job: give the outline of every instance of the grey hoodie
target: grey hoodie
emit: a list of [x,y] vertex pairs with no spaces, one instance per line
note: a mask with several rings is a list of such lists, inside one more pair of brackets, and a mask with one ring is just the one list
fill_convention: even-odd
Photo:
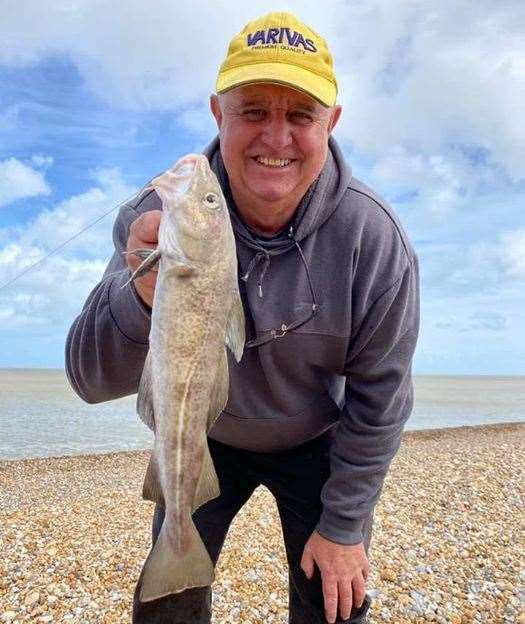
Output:
[[[291,222],[281,234],[268,240],[253,234],[237,215],[216,138],[205,151],[226,195],[236,238],[241,292],[246,316],[248,345],[239,364],[229,355],[230,389],[227,405],[208,436],[231,446],[262,452],[272,452],[294,447],[337,425],[330,454],[331,474],[322,491],[323,510],[317,529],[326,539],[350,545],[362,541],[361,526],[378,501],[388,468],[399,447],[403,428],[414,406],[411,367],[419,326],[419,281],[417,257],[395,214],[385,201],[353,177],[333,137],[322,173],[305,195]],[[87,402],[100,402],[136,393],[148,347],[151,311],[139,298],[133,286],[120,290],[130,275],[124,256],[130,225],[142,212],[162,207],[154,191],[139,194],[121,209],[114,226],[115,251],[100,283],[92,291],[68,335],[66,347],[66,370],[72,387]]]

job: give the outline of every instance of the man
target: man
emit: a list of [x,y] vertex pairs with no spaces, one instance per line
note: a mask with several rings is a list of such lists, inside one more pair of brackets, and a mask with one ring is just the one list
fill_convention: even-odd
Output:
[[[220,133],[205,152],[227,198],[236,238],[241,292],[246,317],[248,341],[240,364],[230,358],[230,392],[227,405],[208,436],[222,495],[197,509],[193,518],[213,561],[217,562],[230,522],[258,485],[264,484],[275,495],[283,530],[289,566],[289,621],[295,624],[330,622],[365,623],[371,599],[365,592],[373,515],[390,462],[399,448],[403,427],[412,409],[411,363],[419,326],[418,260],[392,208],[353,176],[331,134],[341,115],[331,56],[323,39],[289,13],[272,13],[250,23],[232,40],[217,79],[217,92],[209,102]],[[149,321],[155,286],[155,272],[138,279],[130,288],[120,289],[140,261],[123,251],[156,246],[161,204],[155,193],[141,194],[121,209],[114,228],[115,251],[101,283],[92,292],[69,333],[66,351],[68,377],[79,395],[89,402],[108,400],[136,392],[148,346]],[[133,622],[210,622],[211,588],[195,588],[145,604],[138,601],[139,580],[134,597]],[[161,528],[164,510],[157,504],[153,524],[153,542]]]

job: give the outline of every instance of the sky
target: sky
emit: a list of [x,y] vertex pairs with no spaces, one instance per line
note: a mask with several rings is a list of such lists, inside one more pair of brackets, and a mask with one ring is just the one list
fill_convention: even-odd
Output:
[[421,273],[421,330],[413,365],[414,374],[465,374],[504,375],[525,374],[525,37],[525,4],[521,1],[386,0],[277,2],[130,0],[109,3],[99,0],[60,0],[48,2],[2,0],[0,71],[0,367],[63,367],[66,334],[92,288],[97,284],[112,253],[112,227],[116,210],[8,287],[2,285],[128,197],[186,153],[202,150],[217,132],[207,104],[229,41],[249,21],[271,10],[290,10],[326,39],[333,55],[343,114],[334,134],[355,174],[391,204],[417,252]]

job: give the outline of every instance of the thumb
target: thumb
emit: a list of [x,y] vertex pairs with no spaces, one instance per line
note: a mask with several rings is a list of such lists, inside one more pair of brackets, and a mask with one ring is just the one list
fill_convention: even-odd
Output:
[[311,579],[313,575],[314,569],[314,560],[310,552],[305,549],[303,553],[300,566],[306,575],[307,579]]

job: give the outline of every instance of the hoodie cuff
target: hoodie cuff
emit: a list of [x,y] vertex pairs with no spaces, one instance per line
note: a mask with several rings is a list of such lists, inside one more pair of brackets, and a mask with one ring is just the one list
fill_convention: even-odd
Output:
[[116,326],[125,337],[134,342],[147,345],[149,341],[149,335],[151,323],[151,309],[142,300],[138,294],[133,283],[128,284],[125,288],[121,287],[130,279],[131,273],[128,269],[117,274],[111,282],[108,293],[110,313]]
[[357,544],[363,541],[362,528],[364,523],[364,519],[346,519],[336,515],[328,509],[324,509],[320,519],[316,527],[316,531],[325,538],[336,543],[348,545]]

